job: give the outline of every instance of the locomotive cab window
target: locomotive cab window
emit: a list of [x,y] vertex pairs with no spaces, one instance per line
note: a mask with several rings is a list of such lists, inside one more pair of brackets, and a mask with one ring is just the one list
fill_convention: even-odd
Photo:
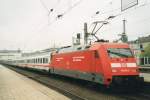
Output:
[[109,57],[114,58],[124,58],[133,57],[133,55],[130,49],[128,48],[110,48],[107,50]]

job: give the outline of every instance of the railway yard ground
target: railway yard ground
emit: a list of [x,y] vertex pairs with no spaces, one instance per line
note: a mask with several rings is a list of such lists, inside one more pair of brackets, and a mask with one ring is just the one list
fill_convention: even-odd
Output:
[[150,79],[150,74],[146,73],[142,73],[142,74],[145,78],[145,83],[143,87],[139,89],[131,89],[125,90],[127,89],[123,88],[121,90],[109,89],[105,88],[102,86],[88,82],[80,80],[64,77],[57,75],[50,75],[46,73],[31,70],[27,69],[27,70],[15,67],[3,65],[0,65],[0,100],[72,100],[122,100],[150,100],[150,83],[149,85]]

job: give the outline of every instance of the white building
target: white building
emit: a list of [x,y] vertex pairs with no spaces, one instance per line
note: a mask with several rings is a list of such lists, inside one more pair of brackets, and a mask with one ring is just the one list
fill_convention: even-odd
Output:
[[150,34],[149,36],[143,37],[141,37],[134,41],[130,41],[129,43],[131,48],[134,50],[134,54],[137,59],[137,63],[143,65],[147,66],[148,65],[149,67],[150,63],[150,57],[146,56],[141,58],[140,55],[142,51],[142,47],[144,51],[144,48],[150,45]]
[[22,56],[20,55],[22,54],[20,50],[0,50],[0,62],[9,61],[14,60],[12,59],[16,59]]

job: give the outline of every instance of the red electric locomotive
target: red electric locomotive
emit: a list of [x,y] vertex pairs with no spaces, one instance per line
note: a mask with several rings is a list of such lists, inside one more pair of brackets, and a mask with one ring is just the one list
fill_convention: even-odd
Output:
[[72,77],[76,78],[90,81],[102,84],[108,86],[110,86],[112,84],[135,84],[138,82],[139,84],[142,80],[143,82],[143,77],[140,77],[139,74],[139,69],[137,63],[136,65],[136,60],[133,55],[131,49],[130,49],[128,44],[124,43],[102,43],[98,42],[100,43],[95,43],[91,45],[83,47],[79,47],[75,50],[70,51],[68,50],[61,52],[61,50],[57,53],[53,55],[52,56],[50,66],[50,72],[53,73],[66,76]]

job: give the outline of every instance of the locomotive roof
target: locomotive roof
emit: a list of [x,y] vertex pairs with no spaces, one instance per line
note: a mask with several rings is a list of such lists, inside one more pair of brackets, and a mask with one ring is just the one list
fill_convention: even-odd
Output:
[[97,49],[101,46],[108,48],[111,48],[109,47],[114,48],[129,48],[129,45],[126,43],[109,43],[111,42],[107,43],[103,43],[99,42],[98,43],[94,43],[92,44],[90,49],[92,50]]
[[112,43],[108,42],[110,43],[106,42],[95,42],[95,43],[88,45],[83,45],[69,46],[63,47],[58,50],[59,53],[67,52],[71,52],[76,51],[89,49],[92,50],[97,49],[101,46],[105,46],[107,48],[111,47],[115,47],[116,49],[116,47],[123,48],[128,48],[129,47],[128,44],[124,43]]
[[97,44],[102,45],[129,45],[126,43],[112,43],[108,42],[110,43],[106,42],[97,42],[93,44],[99,45]]

